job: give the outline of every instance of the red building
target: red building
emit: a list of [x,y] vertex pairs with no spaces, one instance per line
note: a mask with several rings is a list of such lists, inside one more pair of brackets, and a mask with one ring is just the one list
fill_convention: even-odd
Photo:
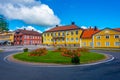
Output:
[[23,29],[25,30],[21,29],[19,29],[15,31],[14,38],[14,45],[37,45],[42,44],[42,36],[39,32],[32,30],[27,30]]

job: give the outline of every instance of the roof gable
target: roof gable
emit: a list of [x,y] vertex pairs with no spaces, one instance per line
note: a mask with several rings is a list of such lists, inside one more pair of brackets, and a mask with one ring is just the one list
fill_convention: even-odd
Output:
[[106,28],[102,30],[101,30],[94,34],[94,35],[103,34],[103,35],[110,34],[116,34],[116,32],[119,33],[118,27],[116,31],[116,29]]
[[82,34],[81,37],[82,38],[92,38],[92,35],[100,31],[101,30],[96,29],[98,30],[96,30],[92,28],[90,29],[85,29]]

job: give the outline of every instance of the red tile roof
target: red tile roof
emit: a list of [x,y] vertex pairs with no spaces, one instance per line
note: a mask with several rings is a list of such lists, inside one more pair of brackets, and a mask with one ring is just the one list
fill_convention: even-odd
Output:
[[70,30],[79,29],[79,27],[75,25],[70,25],[66,26],[58,26],[44,32],[50,32],[61,31]]
[[115,28],[114,30],[120,31],[120,28]]
[[82,38],[92,38],[92,35],[98,32],[99,31],[101,30],[96,29],[98,30],[94,30],[93,28],[91,29],[85,29],[82,34],[81,37]]
[[39,32],[31,30],[27,30],[19,29],[14,32],[16,32],[23,33],[21,34],[33,35],[41,35]]

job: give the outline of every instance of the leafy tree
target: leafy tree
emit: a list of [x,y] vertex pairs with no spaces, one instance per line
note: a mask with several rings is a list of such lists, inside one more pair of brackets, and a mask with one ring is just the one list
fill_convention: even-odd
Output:
[[8,26],[8,24],[4,16],[0,15],[0,32],[5,32],[9,31]]

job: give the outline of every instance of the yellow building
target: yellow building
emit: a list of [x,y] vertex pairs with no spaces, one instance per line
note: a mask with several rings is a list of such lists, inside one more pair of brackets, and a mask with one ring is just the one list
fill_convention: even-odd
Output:
[[73,24],[66,26],[61,26],[55,25],[57,26],[51,29],[46,31],[42,34],[43,38],[43,44],[50,45],[57,45],[72,46],[80,46],[80,36],[82,32],[82,29],[77,26],[76,26],[74,22],[71,23]]
[[3,33],[0,33],[0,44],[4,44],[2,43],[6,42],[10,44],[14,42],[14,33],[12,32],[7,32]]
[[91,28],[91,27],[87,29],[84,29],[80,39],[80,47],[86,47],[91,48],[93,46],[93,42],[92,38],[93,34],[97,33],[99,30],[96,28]]
[[104,29],[93,35],[93,45],[94,43],[93,48],[120,48],[120,28],[116,29],[113,29],[107,28],[105,29]]

